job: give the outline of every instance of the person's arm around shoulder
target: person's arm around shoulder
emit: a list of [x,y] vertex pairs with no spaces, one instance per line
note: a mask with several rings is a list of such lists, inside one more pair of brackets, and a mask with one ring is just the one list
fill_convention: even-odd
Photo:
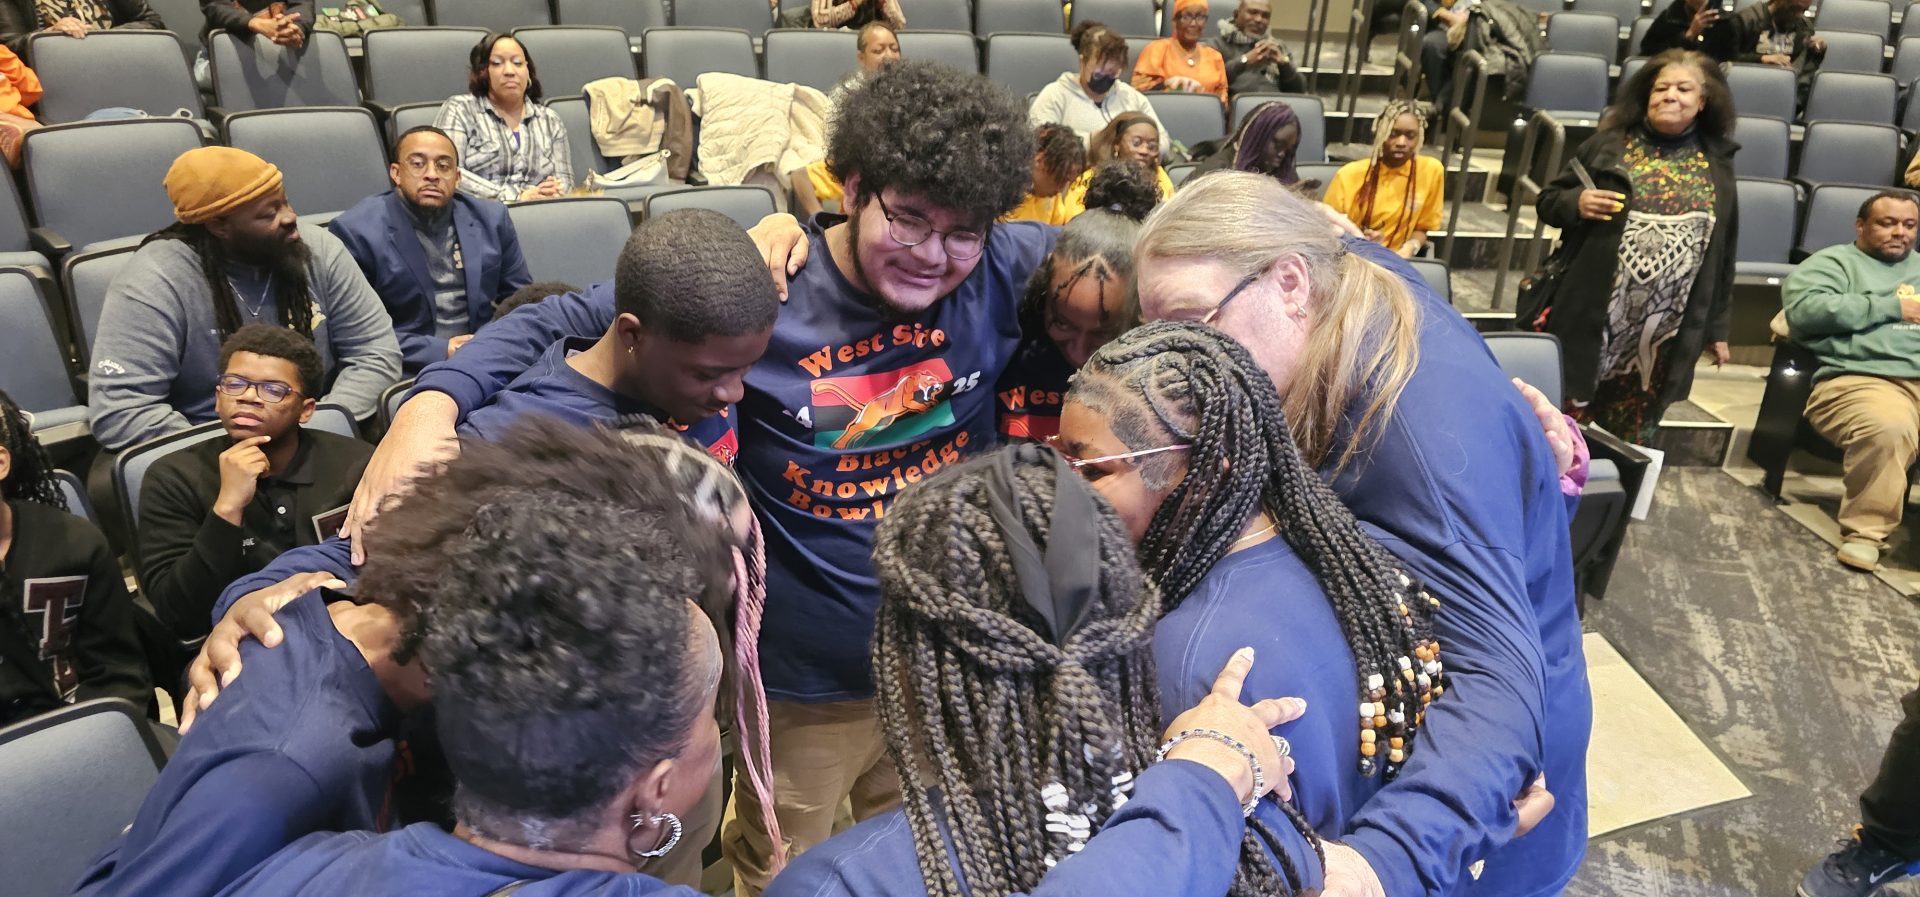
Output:
[[1842,258],[1845,248],[1836,248],[1817,253],[1798,264],[1782,285],[1782,299],[1789,329],[1797,340],[1855,333],[1902,321],[1920,322],[1920,297],[1903,297],[1894,293],[1872,294],[1855,285]]
[[77,700],[118,696],[145,710],[154,696],[146,656],[136,634],[132,600],[125,587],[119,563],[99,530],[80,518],[71,519],[84,540],[91,545],[86,593],[75,638],[78,681]]
[[392,322],[384,305],[342,243],[328,231],[314,229],[315,298],[324,303],[330,348],[337,371],[331,389],[321,401],[341,403],[358,419],[366,420],[375,414],[382,393],[401,378],[402,356]]

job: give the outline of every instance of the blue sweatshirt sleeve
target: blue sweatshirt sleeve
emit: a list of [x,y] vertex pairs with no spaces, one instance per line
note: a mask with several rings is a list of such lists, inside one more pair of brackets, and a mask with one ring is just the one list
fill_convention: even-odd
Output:
[[116,838],[94,862],[76,895],[163,895],[167,897],[211,897],[289,843],[326,825],[327,794],[303,769],[282,755],[256,753],[225,760],[199,779],[167,809],[158,829],[136,846],[127,833]]
[[614,320],[613,287],[610,282],[596,285],[581,293],[566,293],[523,307],[485,326],[453,356],[432,364],[420,374],[409,396],[425,391],[438,391],[451,397],[459,408],[462,419],[535,363],[554,342],[569,336],[600,337]]
[[1507,553],[1459,542],[1438,561],[1415,556],[1404,544],[1373,532],[1443,602],[1434,622],[1447,677],[1445,694],[1429,707],[1417,746],[1398,776],[1373,796],[1353,817],[1342,840],[1365,857],[1388,894],[1399,897],[1451,894],[1468,866],[1510,841],[1517,819],[1511,801],[1541,772],[1544,755],[1545,668],[1520,563]]
[[[1197,763],[1175,760],[1156,764],[1139,775],[1132,798],[1088,842],[1083,850],[1059,862],[1031,893],[1031,897],[1067,897],[1225,893],[1234,879],[1245,826],[1237,796],[1220,776]],[[1310,849],[1305,859],[1312,865]]]
[[335,535],[316,545],[295,547],[281,554],[262,569],[232,582],[220,595],[212,608],[211,623],[216,625],[239,598],[299,573],[314,572],[329,572],[345,582],[352,583],[357,579],[358,571],[350,562],[350,542]]

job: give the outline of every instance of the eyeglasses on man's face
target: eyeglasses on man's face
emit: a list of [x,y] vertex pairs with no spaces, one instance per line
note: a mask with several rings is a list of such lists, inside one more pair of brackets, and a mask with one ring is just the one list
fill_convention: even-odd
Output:
[[891,211],[883,197],[876,194],[875,198],[889,226],[889,234],[894,241],[905,247],[916,247],[938,233],[942,238],[941,245],[946,255],[955,260],[968,260],[979,256],[984,248],[985,232],[967,229],[957,229],[943,232],[936,230],[930,222],[919,216],[909,213]]
[[277,381],[257,381],[231,374],[221,375],[215,385],[220,392],[232,397],[243,396],[249,388],[254,389],[259,397],[268,404],[278,404],[299,392],[287,384]]

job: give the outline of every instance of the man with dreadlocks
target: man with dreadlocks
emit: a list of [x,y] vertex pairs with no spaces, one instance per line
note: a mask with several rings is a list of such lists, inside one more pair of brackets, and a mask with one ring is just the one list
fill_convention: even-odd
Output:
[[[1271,380],[1233,338],[1198,324],[1155,323],[1130,331],[1096,352],[1074,379],[1061,420],[1060,449],[1112,504],[1137,545],[1141,566],[1159,586],[1166,615],[1154,632],[1161,690],[1172,707],[1210,689],[1213,669],[1245,643],[1265,658],[1251,692],[1298,695],[1322,710],[1282,730],[1302,767],[1296,786],[1296,804],[1316,829],[1341,833],[1358,807],[1403,765],[1411,751],[1427,704],[1443,694],[1442,668],[1430,625],[1433,604],[1300,456]],[[1367,707],[1358,725],[1342,708]],[[1277,825],[1280,808],[1268,804],[1264,815]]]
[[[1292,762],[1266,730],[1298,718],[1307,707],[1297,699],[1263,700],[1248,708],[1237,706],[1256,654],[1250,647],[1235,650],[1197,696],[1200,705],[1174,719],[1156,756],[1160,715],[1151,638],[1161,601],[1129,550],[1129,536],[1112,509],[1057,453],[1026,444],[954,467],[906,493],[878,529],[874,556],[883,589],[873,653],[879,705],[890,754],[903,779],[906,807],[861,823],[801,858],[777,879],[768,897],[953,897],[1022,893],[1288,896],[1318,884],[1317,839],[1296,813],[1276,827],[1240,818],[1269,792],[1287,799]],[[1193,826],[1174,807],[1218,811],[1221,825]],[[1230,777],[1232,797],[1204,770],[1175,761],[1189,756]],[[1228,715],[1209,720],[1208,701]]]
[[1427,244],[1427,233],[1440,227],[1444,202],[1444,168],[1438,159],[1419,154],[1427,122],[1415,103],[1406,100],[1391,100],[1375,120],[1372,151],[1368,159],[1348,163],[1335,174],[1322,200],[1362,228],[1368,238],[1391,249],[1403,257],[1411,257]]
[[164,182],[178,221],[148,237],[108,288],[94,342],[88,402],[94,436],[110,452],[214,418],[221,343],[247,322],[287,327],[312,339],[321,355],[328,388],[318,401],[340,404],[361,420],[372,417],[382,392],[401,377],[401,355],[393,326],[380,300],[338,238],[319,227],[300,224],[286,198],[280,169],[243,150],[216,146],[189,150],[172,163]]
[[[900,796],[873,710],[868,645],[879,595],[869,553],[872,533],[897,491],[996,443],[993,385],[1010,361],[1019,338],[1017,307],[1025,285],[1053,241],[1052,229],[1030,222],[995,222],[1019,203],[1028,186],[1034,139],[1017,100],[982,77],[910,60],[883,68],[851,90],[836,114],[829,140],[829,168],[846,183],[848,216],[816,216],[806,236],[809,257],[824,259],[794,274],[765,355],[747,372],[739,407],[739,466],[766,534],[770,593],[761,656],[769,698],[777,813],[787,843],[776,846],[765,831],[750,788],[735,788],[734,822],[722,836],[742,897],[757,895],[788,852],[799,853],[829,836],[835,807],[851,796],[855,816],[866,819],[896,804]],[[363,519],[468,412],[534,361],[533,353],[562,337],[600,335],[615,317],[611,301],[557,297],[494,322],[456,355],[428,370],[375,456],[353,507],[354,520]]]
[[144,654],[136,636],[131,605],[116,558],[99,529],[69,512],[46,455],[31,431],[24,411],[0,391],[0,727],[73,701],[105,697],[123,698],[144,709],[153,696]]

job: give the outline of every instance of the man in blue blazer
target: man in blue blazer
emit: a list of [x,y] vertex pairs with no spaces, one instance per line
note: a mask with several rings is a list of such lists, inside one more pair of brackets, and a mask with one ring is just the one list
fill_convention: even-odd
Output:
[[388,309],[403,353],[405,373],[411,376],[429,364],[445,359],[491,317],[494,303],[532,282],[505,205],[458,193],[459,163],[454,142],[436,127],[411,128],[398,139],[389,173],[395,189],[364,199],[335,219],[328,227],[344,244]]

